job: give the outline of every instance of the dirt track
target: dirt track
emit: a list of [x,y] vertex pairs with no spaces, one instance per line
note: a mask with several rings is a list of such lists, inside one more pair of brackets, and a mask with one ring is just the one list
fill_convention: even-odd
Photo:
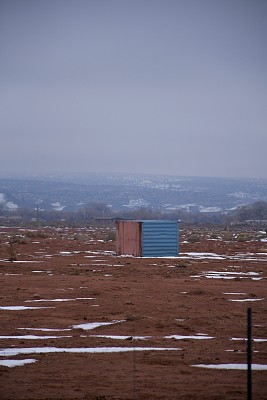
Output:
[[[246,363],[246,335],[246,318],[247,306],[252,308],[252,334],[254,339],[252,360],[254,364],[267,365],[267,242],[261,240],[261,234],[251,233],[244,237],[234,237],[232,232],[218,232],[198,231],[199,242],[188,242],[191,233],[182,230],[180,241],[180,258],[146,259],[114,256],[115,242],[103,242],[108,236],[109,231],[104,228],[94,229],[66,229],[44,228],[37,231],[2,227],[0,253],[1,307],[17,306],[30,307],[50,307],[14,310],[4,308],[0,309],[1,322],[0,335],[0,361],[32,359],[36,361],[11,368],[0,364],[0,396],[1,400],[34,399],[215,399],[239,400],[246,398],[246,370],[203,369],[192,365],[209,364]],[[267,399],[267,371],[253,371],[253,395],[256,400]],[[90,325],[79,327],[73,326],[90,323],[107,323],[98,327]],[[12,254],[17,253],[17,262],[6,261]],[[104,352],[103,348],[126,350],[118,352]],[[9,246],[10,234],[14,243],[13,250]],[[24,349],[24,354],[18,354],[18,349]]]

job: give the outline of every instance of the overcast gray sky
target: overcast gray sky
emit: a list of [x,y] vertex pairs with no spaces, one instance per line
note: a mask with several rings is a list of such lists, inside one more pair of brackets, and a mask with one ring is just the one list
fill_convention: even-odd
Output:
[[55,0],[0,0],[0,173],[40,173],[53,171],[151,173],[193,176],[248,177],[267,178],[267,0]]

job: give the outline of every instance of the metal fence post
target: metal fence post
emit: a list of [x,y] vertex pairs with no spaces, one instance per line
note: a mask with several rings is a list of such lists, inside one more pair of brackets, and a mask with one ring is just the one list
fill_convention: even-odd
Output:
[[247,311],[247,400],[252,400],[252,376],[251,363],[252,359],[251,344],[251,308],[248,308]]

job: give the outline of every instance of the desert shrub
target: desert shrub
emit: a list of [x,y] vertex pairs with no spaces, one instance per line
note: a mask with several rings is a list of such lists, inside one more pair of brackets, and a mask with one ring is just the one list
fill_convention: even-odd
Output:
[[14,244],[10,242],[9,244],[8,253],[8,260],[14,262],[12,261],[17,261],[17,252],[15,247]]
[[216,233],[212,233],[209,235],[210,239],[218,239],[218,235]]
[[116,233],[113,231],[110,232],[105,236],[104,241],[105,242],[115,241],[116,239]]
[[23,235],[12,235],[10,238],[10,242],[9,240],[10,245],[19,244],[24,244],[28,243],[28,239]]
[[36,238],[37,236],[37,231],[28,231],[28,229],[25,233],[25,236],[29,238]]
[[239,242],[245,242],[251,240],[251,236],[247,234],[238,234],[236,240]]
[[48,238],[49,236],[46,232],[40,231],[35,231],[27,230],[25,233],[25,237],[30,238]]
[[73,238],[73,240],[76,240],[84,242],[88,242],[91,238],[89,235],[85,234],[75,234]]
[[232,241],[234,240],[233,233],[228,231],[225,231],[223,234],[223,239],[226,241]]
[[198,234],[194,233],[195,234],[192,234],[187,238],[188,242],[192,243],[199,242],[200,240],[200,236]]
[[50,236],[48,233],[40,231],[38,231],[37,236],[39,238],[49,238]]

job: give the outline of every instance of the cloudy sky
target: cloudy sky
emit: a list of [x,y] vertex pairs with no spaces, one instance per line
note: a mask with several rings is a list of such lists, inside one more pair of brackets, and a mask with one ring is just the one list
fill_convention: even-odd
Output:
[[0,173],[6,175],[13,173],[80,172],[111,172],[168,174],[186,176],[250,177],[267,179],[267,0],[0,0]]

